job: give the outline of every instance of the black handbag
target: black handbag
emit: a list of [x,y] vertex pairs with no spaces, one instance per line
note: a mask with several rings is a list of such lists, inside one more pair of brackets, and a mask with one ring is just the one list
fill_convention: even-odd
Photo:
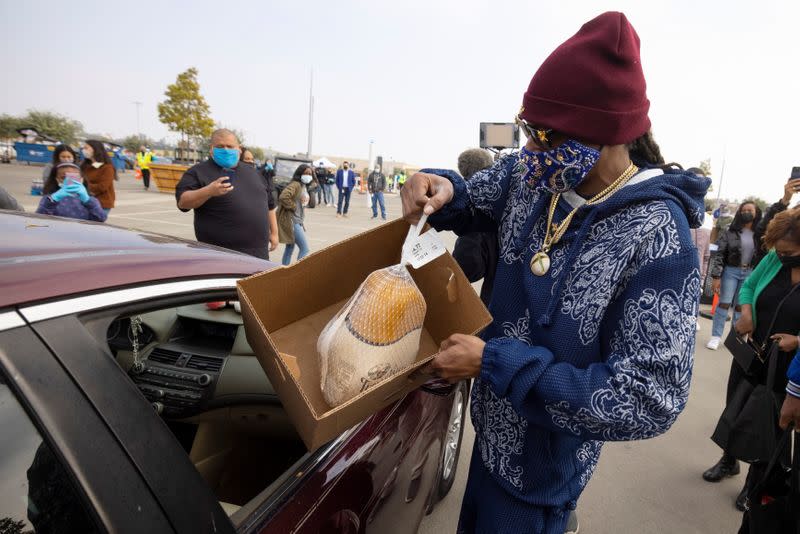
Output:
[[[747,508],[738,534],[800,534],[800,438],[791,425],[781,437],[775,448],[768,464],[761,477],[747,494]],[[788,470],[780,461],[787,456],[787,446],[791,450]]]
[[797,284],[785,295],[778,305],[774,314],[763,343],[759,346],[752,338],[745,340],[736,333],[735,325],[732,325],[729,333],[725,340],[724,345],[731,353],[733,357],[747,375],[752,376],[760,374],[763,370],[769,351],[768,349],[771,342],[770,337],[773,333],[772,330],[781,309],[786,301],[800,285]]
[[732,355],[734,359],[747,375],[752,376],[759,374],[762,370],[766,361],[766,353],[763,346],[758,346],[752,338],[744,339],[737,332],[733,324],[724,342],[725,346]]
[[777,435],[780,402],[774,391],[779,355],[778,343],[772,343],[766,357],[768,364],[766,384],[754,384],[746,379],[741,380],[719,419],[711,439],[730,455],[739,460],[747,462],[767,462],[774,452],[778,440]]

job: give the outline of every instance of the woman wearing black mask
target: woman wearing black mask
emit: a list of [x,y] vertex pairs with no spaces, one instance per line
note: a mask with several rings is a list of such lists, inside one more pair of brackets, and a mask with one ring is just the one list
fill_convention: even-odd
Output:
[[[798,407],[800,401],[800,357],[795,356],[798,346],[798,333],[800,329],[800,290],[791,292],[800,282],[800,210],[795,209],[779,213],[768,225],[763,241],[765,249],[772,249],[742,285],[739,298],[742,308],[741,318],[734,325],[739,336],[750,336],[758,346],[768,346],[772,343],[777,343],[779,348],[776,378],[774,390],[778,401],[783,403],[781,426],[785,428],[790,421],[799,422]],[[765,373],[752,377],[746,375],[737,362],[733,361],[728,384],[728,400],[735,396],[735,391],[744,379],[754,383],[766,383]],[[743,511],[748,487],[759,476],[752,467],[746,484],[736,501],[736,507]],[[727,470],[738,472],[737,462],[726,453],[715,468],[725,463]],[[774,316],[775,320],[774,326],[769,330]],[[787,300],[778,308],[785,296]],[[765,412],[764,417],[771,415]]]
[[[717,350],[721,341],[731,304],[736,302],[736,297],[742,284],[752,271],[751,264],[754,256],[756,244],[754,230],[761,218],[761,210],[754,202],[745,202],[739,207],[729,228],[721,233],[717,241],[718,251],[712,256],[710,274],[713,280],[712,285],[714,292],[719,295],[719,303],[714,314],[712,330],[712,336],[706,346],[712,350]],[[734,322],[740,315],[737,309],[734,314]]]
[[296,244],[299,251],[297,260],[304,258],[309,252],[309,247],[306,235],[306,229],[304,225],[305,209],[309,204],[311,197],[309,189],[316,185],[316,178],[313,167],[307,164],[301,164],[295,171],[291,182],[284,188],[279,197],[279,204],[277,217],[279,233],[279,242],[287,244],[282,259],[282,265],[290,265]]
[[253,153],[248,149],[242,147],[241,162],[255,168],[255,159]]

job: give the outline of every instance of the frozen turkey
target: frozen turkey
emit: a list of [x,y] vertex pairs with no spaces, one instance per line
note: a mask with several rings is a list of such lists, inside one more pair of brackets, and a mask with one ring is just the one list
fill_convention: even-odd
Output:
[[422,329],[426,312],[426,303],[405,265],[395,265],[371,273],[348,302],[326,326],[319,337],[317,345],[320,361],[322,395],[330,406],[335,407],[351,399],[382,379],[413,364],[419,349]]

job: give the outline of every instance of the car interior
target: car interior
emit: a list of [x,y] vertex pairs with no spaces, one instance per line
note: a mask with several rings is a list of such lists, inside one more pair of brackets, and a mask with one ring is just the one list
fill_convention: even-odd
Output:
[[223,508],[235,523],[246,514],[240,509],[257,496],[280,484],[294,472],[293,466],[300,463],[309,456],[246,339],[238,302],[231,300],[206,300],[117,315],[98,322],[95,327],[107,325],[105,337],[111,352],[122,369],[127,373],[182,445],[195,467],[215,493]]

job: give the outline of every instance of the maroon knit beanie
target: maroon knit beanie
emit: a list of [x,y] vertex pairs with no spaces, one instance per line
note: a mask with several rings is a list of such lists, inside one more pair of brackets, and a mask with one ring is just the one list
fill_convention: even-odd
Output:
[[524,96],[520,116],[532,124],[553,129],[576,139],[603,145],[627,144],[650,130],[648,112],[650,103],[646,95],[646,85],[640,60],[640,41],[638,35],[622,12],[606,12],[583,25],[577,33],[558,47],[543,63],[534,75]]

